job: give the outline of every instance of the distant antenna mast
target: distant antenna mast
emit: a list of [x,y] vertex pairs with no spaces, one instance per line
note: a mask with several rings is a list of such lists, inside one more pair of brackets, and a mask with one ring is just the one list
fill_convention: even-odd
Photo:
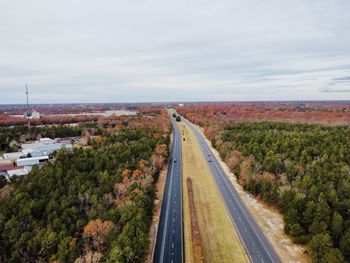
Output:
[[30,130],[30,121],[27,114],[29,114],[29,94],[27,84],[26,85],[26,90],[25,94],[26,94],[27,107],[27,111],[26,115],[28,119],[28,127]]
[[29,110],[29,100],[28,96],[29,94],[27,84],[26,85],[26,93],[27,107],[28,112]]

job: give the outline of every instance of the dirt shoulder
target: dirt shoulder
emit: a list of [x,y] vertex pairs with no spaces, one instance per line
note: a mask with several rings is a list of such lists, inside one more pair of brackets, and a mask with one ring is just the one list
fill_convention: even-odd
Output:
[[193,200],[195,208],[200,234],[202,250],[204,258],[204,262],[236,262],[249,262],[248,258],[233,225],[209,168],[206,160],[201,151],[200,146],[193,133],[183,122],[177,124],[181,132],[183,131],[182,140],[183,189],[183,198],[185,246],[186,262],[193,262],[192,238],[191,231],[191,221],[188,194],[187,178],[190,177],[192,181]]
[[305,263],[312,262],[311,258],[305,253],[305,247],[300,245],[294,244],[291,239],[284,232],[283,216],[275,209],[255,199],[249,195],[244,190],[237,180],[233,173],[229,169],[226,164],[222,161],[218,152],[216,149],[212,147],[211,143],[205,136],[201,127],[195,125],[198,130],[200,131],[203,136],[223,168],[228,177],[255,220],[259,225],[265,235],[273,246],[282,261],[282,262],[297,263]]

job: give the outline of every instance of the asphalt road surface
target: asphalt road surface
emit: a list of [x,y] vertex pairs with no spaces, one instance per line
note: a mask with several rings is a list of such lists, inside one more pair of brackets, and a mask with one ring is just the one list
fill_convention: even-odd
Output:
[[201,147],[202,152],[203,152],[218,186],[219,190],[227,208],[241,240],[252,262],[257,263],[266,263],[270,262],[279,263],[281,261],[271,245],[268,241],[240,198],[237,192],[228,178],[217,159],[215,157],[199,131],[186,119],[182,118],[182,119],[193,131]]
[[171,151],[168,171],[163,199],[155,249],[154,256],[154,262],[158,263],[178,263],[183,262],[183,228],[182,205],[182,191],[181,158],[181,139],[180,132],[172,118],[172,123],[174,131],[173,145]]

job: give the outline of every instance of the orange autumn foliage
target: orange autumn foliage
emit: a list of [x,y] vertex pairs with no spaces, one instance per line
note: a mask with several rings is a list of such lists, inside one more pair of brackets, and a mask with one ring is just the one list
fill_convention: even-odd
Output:
[[98,135],[99,136],[94,136],[93,138],[95,142],[99,144],[103,142],[103,137]]
[[137,178],[141,176],[143,173],[143,171],[139,169],[135,170],[134,170],[132,174],[132,176]]
[[126,169],[122,172],[121,176],[123,177],[123,183],[125,183],[129,182],[129,178],[131,174],[131,171],[127,169]]
[[130,176],[131,172],[129,169],[125,169],[122,173],[123,174],[121,174],[123,178],[126,178]]
[[86,238],[90,238],[91,243],[90,244],[94,249],[101,250],[105,249],[106,243],[106,238],[108,233],[116,229],[116,226],[110,221],[103,221],[99,219],[97,219],[89,222],[84,228],[83,232],[83,236]]
[[154,169],[158,172],[162,169],[165,163],[165,158],[161,155],[153,155],[151,158],[151,162]]
[[165,144],[160,144],[162,145],[157,145],[154,151],[157,155],[163,155],[167,152],[167,148]]
[[229,156],[226,161],[227,164],[230,169],[230,170],[234,170],[239,164],[241,156],[241,153],[239,151],[235,150],[231,152],[230,152]]
[[251,164],[254,159],[255,158],[249,157],[247,158],[245,158],[243,162],[241,164],[240,168],[239,183],[243,186],[245,186],[249,175],[251,175]]
[[179,114],[183,115],[191,121],[200,126],[204,127],[206,136],[211,139],[213,135],[222,129],[223,125],[244,122],[257,122],[272,121],[296,123],[314,123],[330,125],[350,125],[350,107],[348,103],[328,103],[318,102],[290,103],[268,102],[254,103],[248,102],[246,103],[221,103],[223,104],[214,103],[186,105],[185,107],[178,107],[177,110]]

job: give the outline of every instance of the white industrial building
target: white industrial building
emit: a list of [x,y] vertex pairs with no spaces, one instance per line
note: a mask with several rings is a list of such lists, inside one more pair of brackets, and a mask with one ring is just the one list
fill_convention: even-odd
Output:
[[40,140],[35,142],[31,143],[22,144],[21,146],[22,150],[20,152],[16,152],[4,153],[3,156],[4,159],[11,159],[13,160],[21,158],[28,156],[33,157],[47,156],[55,151],[62,149],[72,150],[74,146],[70,143],[64,142],[59,143],[49,138],[41,138]]
[[24,157],[28,156],[32,157],[36,157],[43,156],[43,154],[40,150],[32,149],[26,149],[21,151],[23,152],[21,153],[24,153]]
[[73,149],[73,145],[69,143],[59,143],[49,138],[42,138],[38,141],[33,143],[23,144],[21,145],[22,151],[23,152],[24,152],[27,156],[29,152],[32,157],[46,156],[54,152],[55,151],[62,149],[72,150]]
[[[34,165],[41,167],[49,160],[49,154],[50,154],[61,149],[73,150],[73,146],[70,142],[66,140],[59,142],[59,140],[55,140],[48,138],[41,138],[40,140],[35,142],[23,144],[21,146],[22,150],[19,152],[4,153],[2,158],[9,160],[5,162],[10,162],[15,160],[18,168],[12,167],[5,167],[7,168],[0,172],[6,172],[7,174],[6,176],[8,179],[15,175],[22,176],[28,174]],[[24,158],[29,156],[29,158]]]
[[54,140],[50,138],[41,138],[40,137],[39,142],[46,145],[48,144],[52,144],[55,143],[55,140]]
[[34,110],[33,108],[33,110],[25,112],[24,115],[25,118],[32,119],[40,119],[41,116],[39,112]]
[[30,166],[37,165],[42,162],[49,160],[49,156],[41,156],[37,157],[25,158],[17,159],[16,164],[18,166]]
[[23,168],[11,170],[8,170],[7,173],[7,179],[9,179],[14,176],[15,176],[15,175],[19,177],[22,176],[26,175],[31,171],[32,167],[30,166],[26,166]]
[[25,154],[22,152],[11,152],[9,153],[4,153],[3,156],[4,159],[17,159],[23,157],[25,157]]

